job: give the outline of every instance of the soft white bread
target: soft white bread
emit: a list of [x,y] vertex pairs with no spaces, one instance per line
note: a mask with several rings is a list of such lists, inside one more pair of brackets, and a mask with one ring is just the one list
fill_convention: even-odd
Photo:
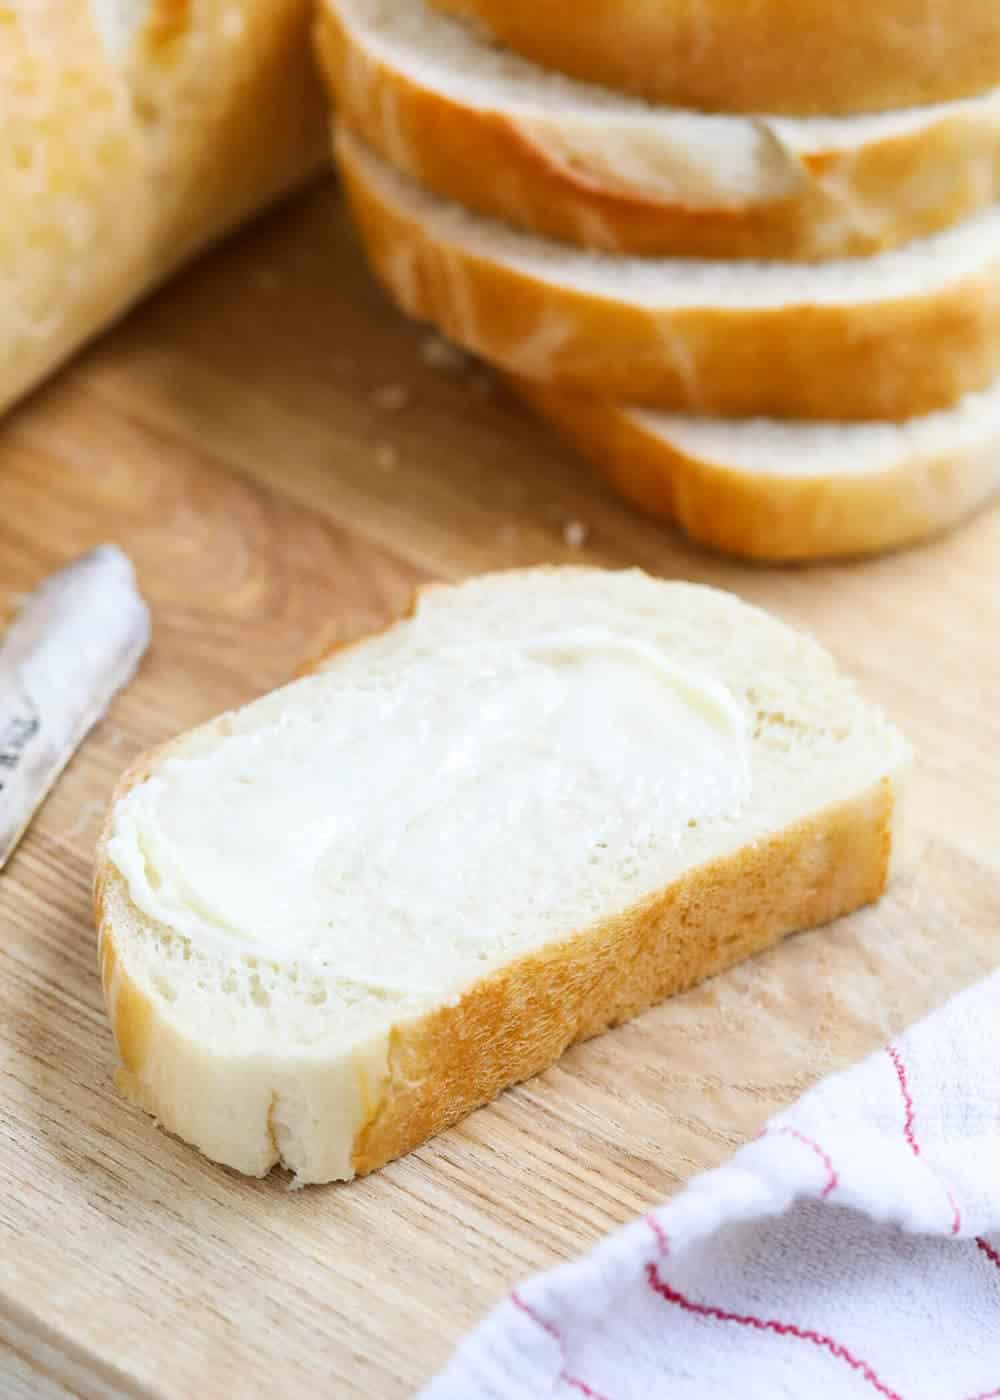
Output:
[[550,73],[477,37],[466,26],[435,13],[423,0],[324,0],[317,31],[319,52],[342,119],[382,157],[432,191],[526,230],[588,247],[626,254],[812,260],[872,254],[930,234],[990,206],[1000,194],[1000,89],[981,98],[878,116],[823,120],[719,116],[659,107]]
[[321,165],[326,135],[322,88],[311,61],[309,0],[38,0],[0,10],[0,410],[31,387],[50,369],[207,242],[218,237]]
[[722,0],[486,0],[430,0],[437,8],[470,19],[505,45],[548,67],[660,101],[710,110],[742,112],[770,111],[801,115],[889,110],[980,93],[1000,82],[1000,10],[994,0]]
[[768,561],[802,561],[867,554],[911,545],[950,528],[993,496],[1000,481],[1000,383],[962,400],[956,408],[901,423],[819,424],[800,421],[710,419],[672,415],[566,393],[535,382],[519,380],[513,387],[578,447],[629,501],[656,517],[674,522],[699,542],[722,552]]
[[130,1097],[212,1158],[254,1175],[283,1163],[304,1183],[346,1178],[381,1165],[548,1064],[567,1047],[803,928],[822,924],[882,894],[896,850],[897,802],[910,751],[896,730],[860,697],[818,645],[728,594],[633,573],[553,568],[500,574],[422,593],[410,618],[329,658],[315,673],[179,739],[138,763],[123,779],[98,850],[95,896],[103,986]]
[[712,415],[895,420],[932,412],[990,384],[1000,371],[1000,215],[997,207],[942,234],[875,257],[814,265],[627,258],[586,252],[520,232],[429,193],[379,158],[341,124],[336,139],[339,167],[374,270],[405,311],[435,323],[454,341],[516,375],[603,397]]

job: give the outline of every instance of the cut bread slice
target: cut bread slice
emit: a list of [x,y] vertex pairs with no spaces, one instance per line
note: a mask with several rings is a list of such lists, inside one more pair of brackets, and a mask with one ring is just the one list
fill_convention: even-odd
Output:
[[770,561],[804,561],[872,553],[914,544],[953,526],[992,497],[1000,483],[1000,382],[980,394],[968,395],[956,408],[901,423],[825,424],[771,420],[726,420],[671,415],[566,393],[533,381],[514,381],[515,390],[571,440],[631,503],[657,517],[674,522],[700,543],[726,553]]
[[945,233],[877,257],[813,265],[626,258],[590,253],[516,231],[430,194],[376,156],[341,123],[336,137],[339,166],[375,272],[406,312],[433,322],[455,342],[515,374],[603,397],[712,415],[897,420],[933,411],[987,386],[1000,372],[1000,208],[996,208]]
[[978,99],[880,116],[821,120],[719,116],[662,108],[549,73],[476,37],[467,27],[434,12],[421,0],[325,0],[317,32],[325,70],[342,119],[382,157],[435,193],[534,233],[617,253],[806,261],[872,254],[933,233],[990,206],[1000,194],[1000,89]]
[[801,115],[848,114],[913,106],[980,93],[1000,82],[1000,13],[994,1],[869,0],[865,3],[832,4],[824,0],[606,0],[430,0],[437,8],[473,21],[492,37],[536,62],[568,74],[661,101],[709,110],[741,112],[770,111]]
[[804,928],[822,924],[881,895],[897,850],[897,803],[910,752],[898,731],[860,697],[817,644],[726,593],[626,572],[550,568],[501,574],[423,593],[409,619],[335,654],[314,673],[141,759],[123,779],[99,847],[95,891],[103,986],[130,1097],[212,1158],[257,1176],[281,1162],[303,1183],[342,1179],[377,1168],[552,1061],[566,1048]]
[[45,374],[189,257],[322,168],[328,153],[325,93],[312,64],[309,0],[47,0],[0,8],[0,411],[36,384]]

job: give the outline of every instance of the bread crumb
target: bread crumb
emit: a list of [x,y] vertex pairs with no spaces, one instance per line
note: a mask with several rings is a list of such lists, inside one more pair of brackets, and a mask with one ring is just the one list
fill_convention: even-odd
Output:
[[465,369],[469,359],[462,350],[435,333],[425,336],[420,345],[420,356],[425,365],[434,370],[449,373],[458,373]]
[[397,413],[407,407],[411,399],[411,390],[403,383],[388,383],[381,386],[374,391],[371,397],[374,404],[380,410],[392,413]]
[[391,443],[381,443],[376,446],[374,456],[376,465],[383,471],[391,472],[398,466],[399,458],[398,450]]
[[577,549],[581,548],[586,542],[590,533],[589,528],[584,522],[577,520],[571,520],[566,522],[563,528],[563,537],[565,542],[570,548]]

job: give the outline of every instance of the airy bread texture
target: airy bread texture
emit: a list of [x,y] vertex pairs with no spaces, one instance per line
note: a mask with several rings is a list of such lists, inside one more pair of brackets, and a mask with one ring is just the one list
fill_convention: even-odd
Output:
[[516,375],[603,397],[710,415],[892,421],[930,413],[988,385],[1000,372],[1000,211],[997,207],[946,232],[881,256],[812,265],[626,258],[589,253],[513,230],[429,193],[390,167],[341,124],[336,141],[339,167],[375,272],[406,312],[432,322],[457,343]]
[[326,138],[323,93],[310,58],[308,0],[37,0],[30,5],[0,5],[0,364],[0,411],[203,245],[218,237],[321,166]]
[[437,14],[422,0],[324,0],[317,31],[319,51],[341,118],[386,160],[435,193],[526,230],[586,247],[625,254],[811,261],[874,254],[933,233],[989,207],[1000,195],[1000,90],[981,98],[878,116],[823,120],[720,116],[660,107],[558,76],[484,42],[463,25]]
[[504,44],[542,65],[655,100],[709,110],[798,114],[849,114],[919,105],[980,93],[1000,82],[1000,11],[993,0],[792,0],[560,0],[430,0],[439,9],[471,20]]
[[530,381],[514,381],[515,390],[595,463],[624,497],[649,514],[676,523],[693,538],[715,550],[764,561],[801,562],[874,553],[914,544],[953,526],[992,497],[1000,483],[1000,384],[962,400],[956,408],[900,423],[824,424],[770,420],[732,421],[664,414],[570,394]]
[[422,593],[409,619],[334,655],[312,674],[141,759],[122,781],[98,850],[95,895],[103,989],[122,1060],[125,1093],[212,1158],[256,1176],[281,1163],[309,1183],[371,1171],[550,1063],[566,1048],[804,928],[824,923],[881,895],[897,850],[897,804],[910,750],[814,642],[733,597],[710,589],[591,569],[544,569],[500,574]]

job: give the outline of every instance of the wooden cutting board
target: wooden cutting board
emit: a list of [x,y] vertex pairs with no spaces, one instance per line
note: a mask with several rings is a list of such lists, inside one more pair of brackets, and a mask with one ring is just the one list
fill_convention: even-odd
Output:
[[[154,615],[154,643],[140,674],[71,765],[0,882],[0,1390],[3,1397],[377,1397],[407,1397],[443,1363],[456,1339],[524,1273],[565,1259],[727,1156],[820,1075],[854,1060],[994,965],[1000,945],[1000,508],[936,545],[869,564],[807,571],[753,569],[715,560],[631,512],[481,374],[430,365],[424,332],[401,321],[367,278],[335,191],[323,189],[281,212],[195,269],[88,354],[0,427],[0,606],[81,551],[112,539],[131,554]],[[290,1192],[285,1177],[250,1182],[209,1163],[118,1098],[111,1083],[115,1056],[101,1004],[89,899],[92,843],[117,774],[139,750],[284,680],[301,661],[400,612],[419,580],[540,561],[627,564],[725,586],[814,631],[906,728],[917,747],[910,870],[878,908],[809,934],[591,1044],[404,1160],[354,1185]]]

